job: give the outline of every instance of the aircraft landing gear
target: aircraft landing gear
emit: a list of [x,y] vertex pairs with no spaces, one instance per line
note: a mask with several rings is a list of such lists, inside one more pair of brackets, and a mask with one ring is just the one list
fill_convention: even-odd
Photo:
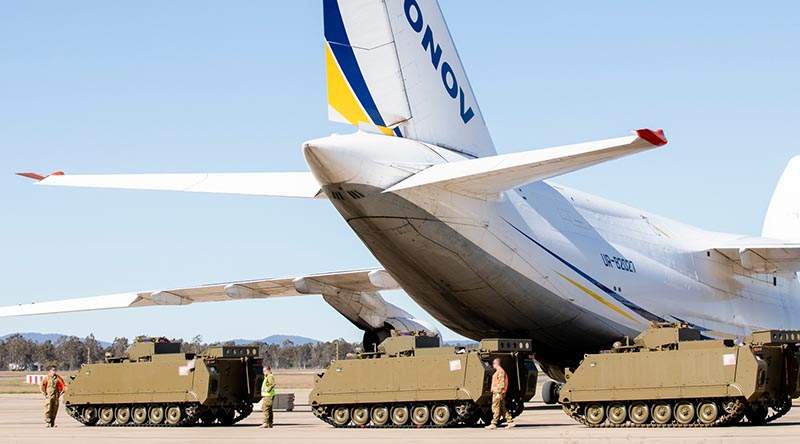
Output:
[[561,388],[564,384],[551,380],[549,380],[544,383],[542,387],[542,391],[541,395],[544,403],[548,405],[553,405],[558,403]]

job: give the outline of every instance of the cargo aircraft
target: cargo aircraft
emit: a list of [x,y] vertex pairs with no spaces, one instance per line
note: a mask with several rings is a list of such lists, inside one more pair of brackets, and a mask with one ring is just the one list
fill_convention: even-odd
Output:
[[157,190],[328,199],[383,267],[185,288],[173,288],[1,307],[0,316],[12,316],[321,294],[325,301],[363,331],[365,345],[378,343],[393,329],[436,331],[432,326],[381,298],[382,290],[402,289],[430,315],[460,335],[477,340],[486,337],[532,337],[536,360],[550,377],[564,381],[563,368],[577,364],[583,355],[645,330],[650,322],[684,322],[701,330],[705,336],[736,338],[764,328],[800,329],[800,284],[795,273],[800,269],[800,157],[790,161],[773,196],[760,237],[710,232],[559,185],[549,179],[601,163],[665,146],[667,141],[662,130],[640,129],[619,138],[498,155],[440,9],[435,0],[323,0],[329,118],[359,127],[354,133],[308,140],[301,148],[310,171],[214,174],[73,175],[21,173],[40,185]]

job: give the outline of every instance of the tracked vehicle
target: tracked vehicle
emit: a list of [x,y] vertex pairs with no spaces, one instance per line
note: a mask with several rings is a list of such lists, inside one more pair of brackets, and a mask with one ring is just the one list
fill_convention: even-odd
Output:
[[800,394],[798,376],[798,345],[800,341],[800,331],[763,331],[755,333],[740,345],[731,340],[715,340],[703,338],[700,331],[680,324],[654,324],[630,344],[624,345],[617,343],[613,349],[602,353],[587,355],[574,371],[566,370],[567,381],[560,391],[559,400],[566,414],[589,427],[706,427],[728,425],[739,423],[762,424],[775,420],[788,412],[792,404],[792,399]]
[[257,346],[212,346],[203,354],[181,353],[180,344],[161,338],[138,338],[124,357],[107,357],[105,363],[84,365],[69,383],[64,400],[68,414],[86,426],[186,426],[198,423],[205,425],[230,425],[242,420],[252,412],[253,404],[260,399],[259,385],[262,377],[262,364]]
[[412,334],[404,337],[394,333],[370,353],[362,353],[351,359],[333,361],[324,374],[317,375],[314,387],[309,397],[309,403],[317,417],[337,428],[348,427],[449,427],[459,425],[476,425],[479,421],[488,422],[491,418],[491,394],[490,389],[493,359],[500,358],[509,380],[506,405],[515,418],[523,411],[523,403],[533,397],[536,385],[537,371],[531,359],[531,341],[524,339],[485,339],[476,348],[454,347],[441,347],[439,338]]

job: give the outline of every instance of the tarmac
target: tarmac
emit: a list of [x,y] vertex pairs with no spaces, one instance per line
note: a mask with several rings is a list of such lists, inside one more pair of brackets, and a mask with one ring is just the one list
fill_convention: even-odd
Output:
[[659,428],[637,429],[590,429],[572,421],[557,407],[544,405],[537,397],[526,406],[526,410],[517,420],[518,425],[515,429],[490,431],[478,428],[430,429],[334,429],[315,418],[306,402],[309,389],[281,391],[295,393],[298,402],[293,412],[276,411],[276,423],[274,429],[259,429],[261,412],[257,411],[236,426],[226,427],[149,428],[117,427],[86,427],[69,417],[62,407],[57,420],[57,429],[45,428],[43,421],[43,401],[40,395],[24,394],[0,395],[0,443],[5,444],[54,442],[59,443],[168,443],[172,444],[213,442],[250,441],[337,443],[375,442],[400,443],[434,442],[438,444],[480,442],[619,443],[647,442],[652,443],[796,443],[800,441],[800,402],[796,401],[793,410],[770,425],[688,429],[667,429]]

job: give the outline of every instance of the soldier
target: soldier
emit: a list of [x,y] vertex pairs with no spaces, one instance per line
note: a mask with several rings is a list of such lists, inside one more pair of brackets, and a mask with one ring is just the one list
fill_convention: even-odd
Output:
[[62,378],[57,374],[57,370],[55,366],[51,366],[49,372],[49,373],[42,381],[40,388],[45,397],[45,417],[46,427],[56,427],[55,421],[59,406],[59,398],[65,389],[65,384]]
[[508,378],[504,370],[501,365],[501,359],[495,358],[493,362],[493,367],[495,371],[492,377],[491,389],[492,393],[492,406],[493,418],[491,424],[485,429],[493,430],[497,429],[497,424],[499,423],[501,416],[505,417],[507,424],[506,428],[511,428],[515,426],[513,418],[506,408],[505,403],[505,396],[508,385]]
[[263,422],[260,428],[273,428],[273,401],[275,394],[276,381],[275,377],[272,373],[270,367],[265,365],[263,368],[263,372],[264,378],[261,390],[263,417]]

